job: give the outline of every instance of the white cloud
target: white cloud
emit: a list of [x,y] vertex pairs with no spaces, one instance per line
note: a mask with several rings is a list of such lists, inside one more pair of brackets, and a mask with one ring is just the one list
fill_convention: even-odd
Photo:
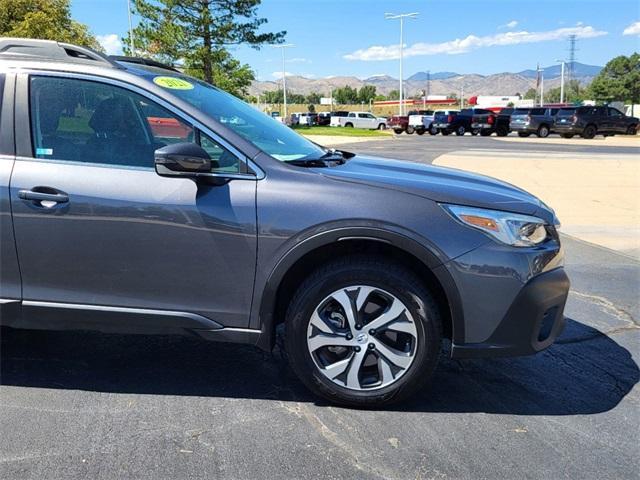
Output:
[[97,35],[96,37],[101,46],[103,47],[107,55],[122,55],[122,43],[119,38],[118,34],[107,34],[105,35]]
[[[440,43],[416,43],[404,48],[404,56],[407,57],[446,54],[459,54],[482,48],[541,42],[564,39],[573,34],[580,38],[592,38],[607,35],[605,31],[597,30],[591,26],[577,26],[579,27],[559,28],[554,30],[538,32],[519,31],[515,32],[508,32],[485,36],[468,35],[467,37]],[[374,61],[399,59],[401,47],[397,44],[386,46],[373,46],[350,53],[342,57],[348,60]]]
[[[282,77],[282,71],[277,71],[279,72],[273,72],[271,76],[277,79],[281,79]],[[293,74],[289,72],[284,72],[286,77],[292,76]]]
[[500,29],[512,29],[516,27],[519,23],[517,20],[512,20],[505,24],[498,27]]
[[624,29],[623,34],[624,35],[640,35],[640,21],[638,21],[633,23]]
[[299,57],[294,57],[296,58],[286,59],[286,63],[312,63],[311,60],[305,58]]

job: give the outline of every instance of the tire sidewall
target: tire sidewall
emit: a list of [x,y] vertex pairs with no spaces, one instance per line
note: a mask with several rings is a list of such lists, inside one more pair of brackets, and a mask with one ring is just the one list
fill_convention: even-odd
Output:
[[[441,330],[437,314],[430,305],[421,298],[426,293],[411,287],[412,283],[386,271],[362,268],[329,273],[305,285],[293,301],[287,314],[286,348],[294,369],[305,385],[331,401],[353,406],[379,405],[387,403],[394,398],[404,397],[403,392],[413,391],[416,386],[420,386],[424,377],[429,377],[436,365],[440,350]],[[418,337],[415,355],[410,368],[397,381],[385,387],[373,390],[363,391],[351,390],[332,382],[319,371],[307,347],[307,336],[308,324],[314,309],[330,294],[340,289],[355,285],[366,285],[379,288],[392,294],[405,304],[414,320]]]

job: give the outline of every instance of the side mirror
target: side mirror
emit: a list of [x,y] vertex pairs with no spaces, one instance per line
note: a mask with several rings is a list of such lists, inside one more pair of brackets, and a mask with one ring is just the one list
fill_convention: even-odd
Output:
[[200,146],[194,143],[176,143],[158,149],[154,151],[155,169],[158,175],[169,177],[196,177],[200,174],[211,173],[212,163],[209,154]]

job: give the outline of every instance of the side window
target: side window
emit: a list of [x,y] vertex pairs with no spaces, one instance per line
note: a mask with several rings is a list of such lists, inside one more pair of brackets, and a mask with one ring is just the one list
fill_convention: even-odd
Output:
[[352,118],[356,116],[355,113],[350,113],[349,112],[348,117],[351,117]]
[[31,76],[30,85],[30,105],[32,138],[35,157],[50,160],[62,160],[96,164],[105,164],[149,168],[154,168],[154,150],[168,144],[183,141],[193,141],[193,128],[164,108],[138,94],[116,86],[86,80]]
[[216,142],[207,135],[200,131],[200,146],[210,155],[212,162],[212,173],[240,173],[240,162],[237,157]]
[[623,116],[622,112],[614,108],[609,107],[608,110],[609,116],[618,117],[619,117]]

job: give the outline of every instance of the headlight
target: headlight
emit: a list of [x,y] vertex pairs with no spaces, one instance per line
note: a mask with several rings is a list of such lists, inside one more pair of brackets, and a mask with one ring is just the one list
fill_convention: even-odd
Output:
[[500,211],[454,205],[442,205],[453,217],[466,225],[484,232],[500,242],[511,246],[524,247],[535,246],[545,241],[548,235],[545,221],[536,217]]

